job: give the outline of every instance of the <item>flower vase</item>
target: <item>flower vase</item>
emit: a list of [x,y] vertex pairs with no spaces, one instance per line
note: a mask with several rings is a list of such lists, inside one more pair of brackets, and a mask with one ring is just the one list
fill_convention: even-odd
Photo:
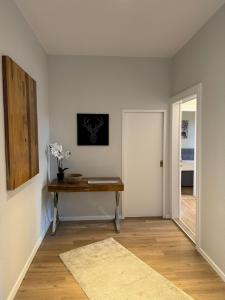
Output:
[[57,177],[59,182],[62,182],[64,179],[64,172],[59,172],[58,174],[57,172]]

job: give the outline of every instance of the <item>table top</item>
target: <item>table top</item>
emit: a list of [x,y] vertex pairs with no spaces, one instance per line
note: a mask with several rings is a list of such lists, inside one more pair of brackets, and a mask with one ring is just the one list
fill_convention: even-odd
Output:
[[[55,178],[52,182],[48,183],[48,191],[51,192],[100,192],[109,191],[107,192],[116,191],[123,191],[124,189],[124,185],[122,181],[119,177],[85,177],[80,181],[76,183],[58,182],[59,181]],[[88,183],[88,181],[92,181],[92,183]],[[109,181],[114,181],[116,182],[111,182]]]

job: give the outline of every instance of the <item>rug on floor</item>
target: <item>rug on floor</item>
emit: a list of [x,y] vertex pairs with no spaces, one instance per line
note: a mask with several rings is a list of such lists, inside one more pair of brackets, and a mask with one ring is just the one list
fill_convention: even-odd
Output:
[[82,288],[89,299],[94,300],[182,300],[193,299],[160,274],[153,269],[112,238],[110,238],[85,246],[60,254],[60,258]]

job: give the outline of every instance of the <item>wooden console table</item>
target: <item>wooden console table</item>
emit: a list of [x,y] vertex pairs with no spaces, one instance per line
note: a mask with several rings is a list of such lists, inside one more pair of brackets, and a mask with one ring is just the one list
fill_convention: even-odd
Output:
[[59,182],[55,179],[50,183],[48,185],[48,191],[54,193],[54,199],[53,197],[54,205],[53,219],[52,228],[52,234],[54,235],[56,231],[57,226],[59,222],[58,203],[59,196],[58,195],[59,192],[115,192],[116,202],[115,215],[115,219],[114,219],[116,231],[118,234],[120,231],[119,204],[120,200],[120,191],[124,191],[124,186],[120,178],[116,177],[87,177],[78,182],[73,184],[64,182]]

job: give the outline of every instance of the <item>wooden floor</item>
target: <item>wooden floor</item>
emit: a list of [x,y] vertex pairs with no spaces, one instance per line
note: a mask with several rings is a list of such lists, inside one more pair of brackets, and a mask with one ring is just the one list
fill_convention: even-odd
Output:
[[193,195],[193,189],[191,188],[182,188],[181,203],[180,218],[183,223],[188,227],[193,234],[194,236],[196,232],[196,199]]
[[195,299],[208,300],[225,300],[225,284],[198,253],[195,249],[191,241],[184,235],[172,221],[168,220],[130,219],[126,219],[122,225],[122,230],[120,234],[115,234],[113,225],[109,222],[67,222],[61,223],[55,236],[53,237],[48,233],[36,255],[22,284],[17,294],[15,299],[48,300],[73,300],[71,299],[81,300],[88,299],[60,260],[58,254],[108,237],[113,237],[137,256]]

